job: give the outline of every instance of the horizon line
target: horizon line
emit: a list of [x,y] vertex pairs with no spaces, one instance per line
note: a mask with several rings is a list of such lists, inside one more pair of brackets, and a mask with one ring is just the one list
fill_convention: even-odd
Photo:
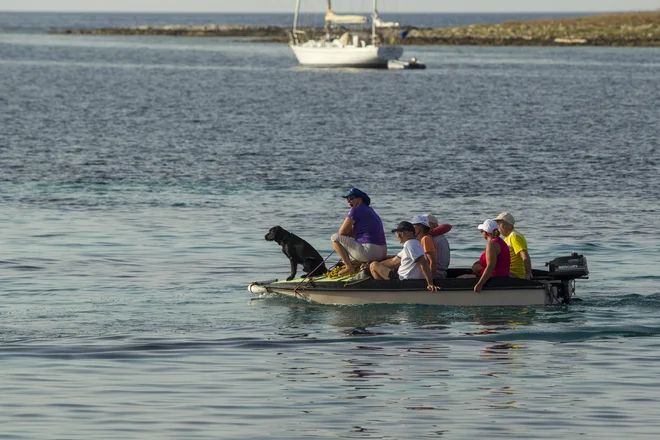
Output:
[[[290,15],[290,12],[282,11],[264,11],[260,12],[256,11],[155,11],[141,10],[139,11],[115,10],[17,10],[0,10],[0,13],[125,13],[148,14],[154,13],[171,14],[202,14],[206,13],[211,14],[283,14]],[[639,12],[650,12],[659,11],[656,9],[648,9],[614,10],[607,9],[603,10],[578,10],[550,11],[546,10],[540,11],[516,10],[506,11],[404,11],[390,12],[385,14],[410,14],[423,13],[446,14],[499,14],[522,13],[536,14],[555,13],[616,13]],[[308,13],[324,13],[324,11],[311,11]]]

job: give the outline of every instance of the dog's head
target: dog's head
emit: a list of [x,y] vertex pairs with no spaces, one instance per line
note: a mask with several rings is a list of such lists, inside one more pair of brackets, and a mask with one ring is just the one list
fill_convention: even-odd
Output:
[[265,235],[265,240],[270,241],[276,241],[279,245],[288,234],[288,232],[281,227],[279,226],[275,226],[271,228],[270,228],[269,232]]

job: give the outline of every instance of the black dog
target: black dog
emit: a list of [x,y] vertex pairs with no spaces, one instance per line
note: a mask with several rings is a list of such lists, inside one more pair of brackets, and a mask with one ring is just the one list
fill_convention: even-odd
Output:
[[287,231],[279,226],[273,226],[265,236],[265,240],[270,241],[274,241],[282,246],[283,253],[289,258],[291,267],[291,273],[287,280],[288,281],[292,280],[295,276],[297,271],[297,265],[301,263],[306,274],[302,277],[323,275],[327,270],[322,257],[309,243],[294,234]]

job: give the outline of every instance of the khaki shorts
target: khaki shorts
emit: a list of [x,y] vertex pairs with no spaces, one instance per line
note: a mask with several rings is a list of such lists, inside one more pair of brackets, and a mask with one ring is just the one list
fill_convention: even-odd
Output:
[[331,242],[337,242],[344,247],[352,259],[361,262],[381,261],[387,256],[387,245],[364,244],[358,243],[354,238],[338,234],[334,234],[331,238]]

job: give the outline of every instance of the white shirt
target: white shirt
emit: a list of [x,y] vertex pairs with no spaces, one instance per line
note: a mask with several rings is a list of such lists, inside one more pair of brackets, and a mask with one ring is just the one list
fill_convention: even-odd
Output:
[[415,262],[420,258],[425,258],[424,250],[420,242],[416,239],[413,238],[406,241],[403,245],[403,250],[396,255],[402,260],[398,270],[399,280],[414,279],[425,279],[423,272],[420,265]]

